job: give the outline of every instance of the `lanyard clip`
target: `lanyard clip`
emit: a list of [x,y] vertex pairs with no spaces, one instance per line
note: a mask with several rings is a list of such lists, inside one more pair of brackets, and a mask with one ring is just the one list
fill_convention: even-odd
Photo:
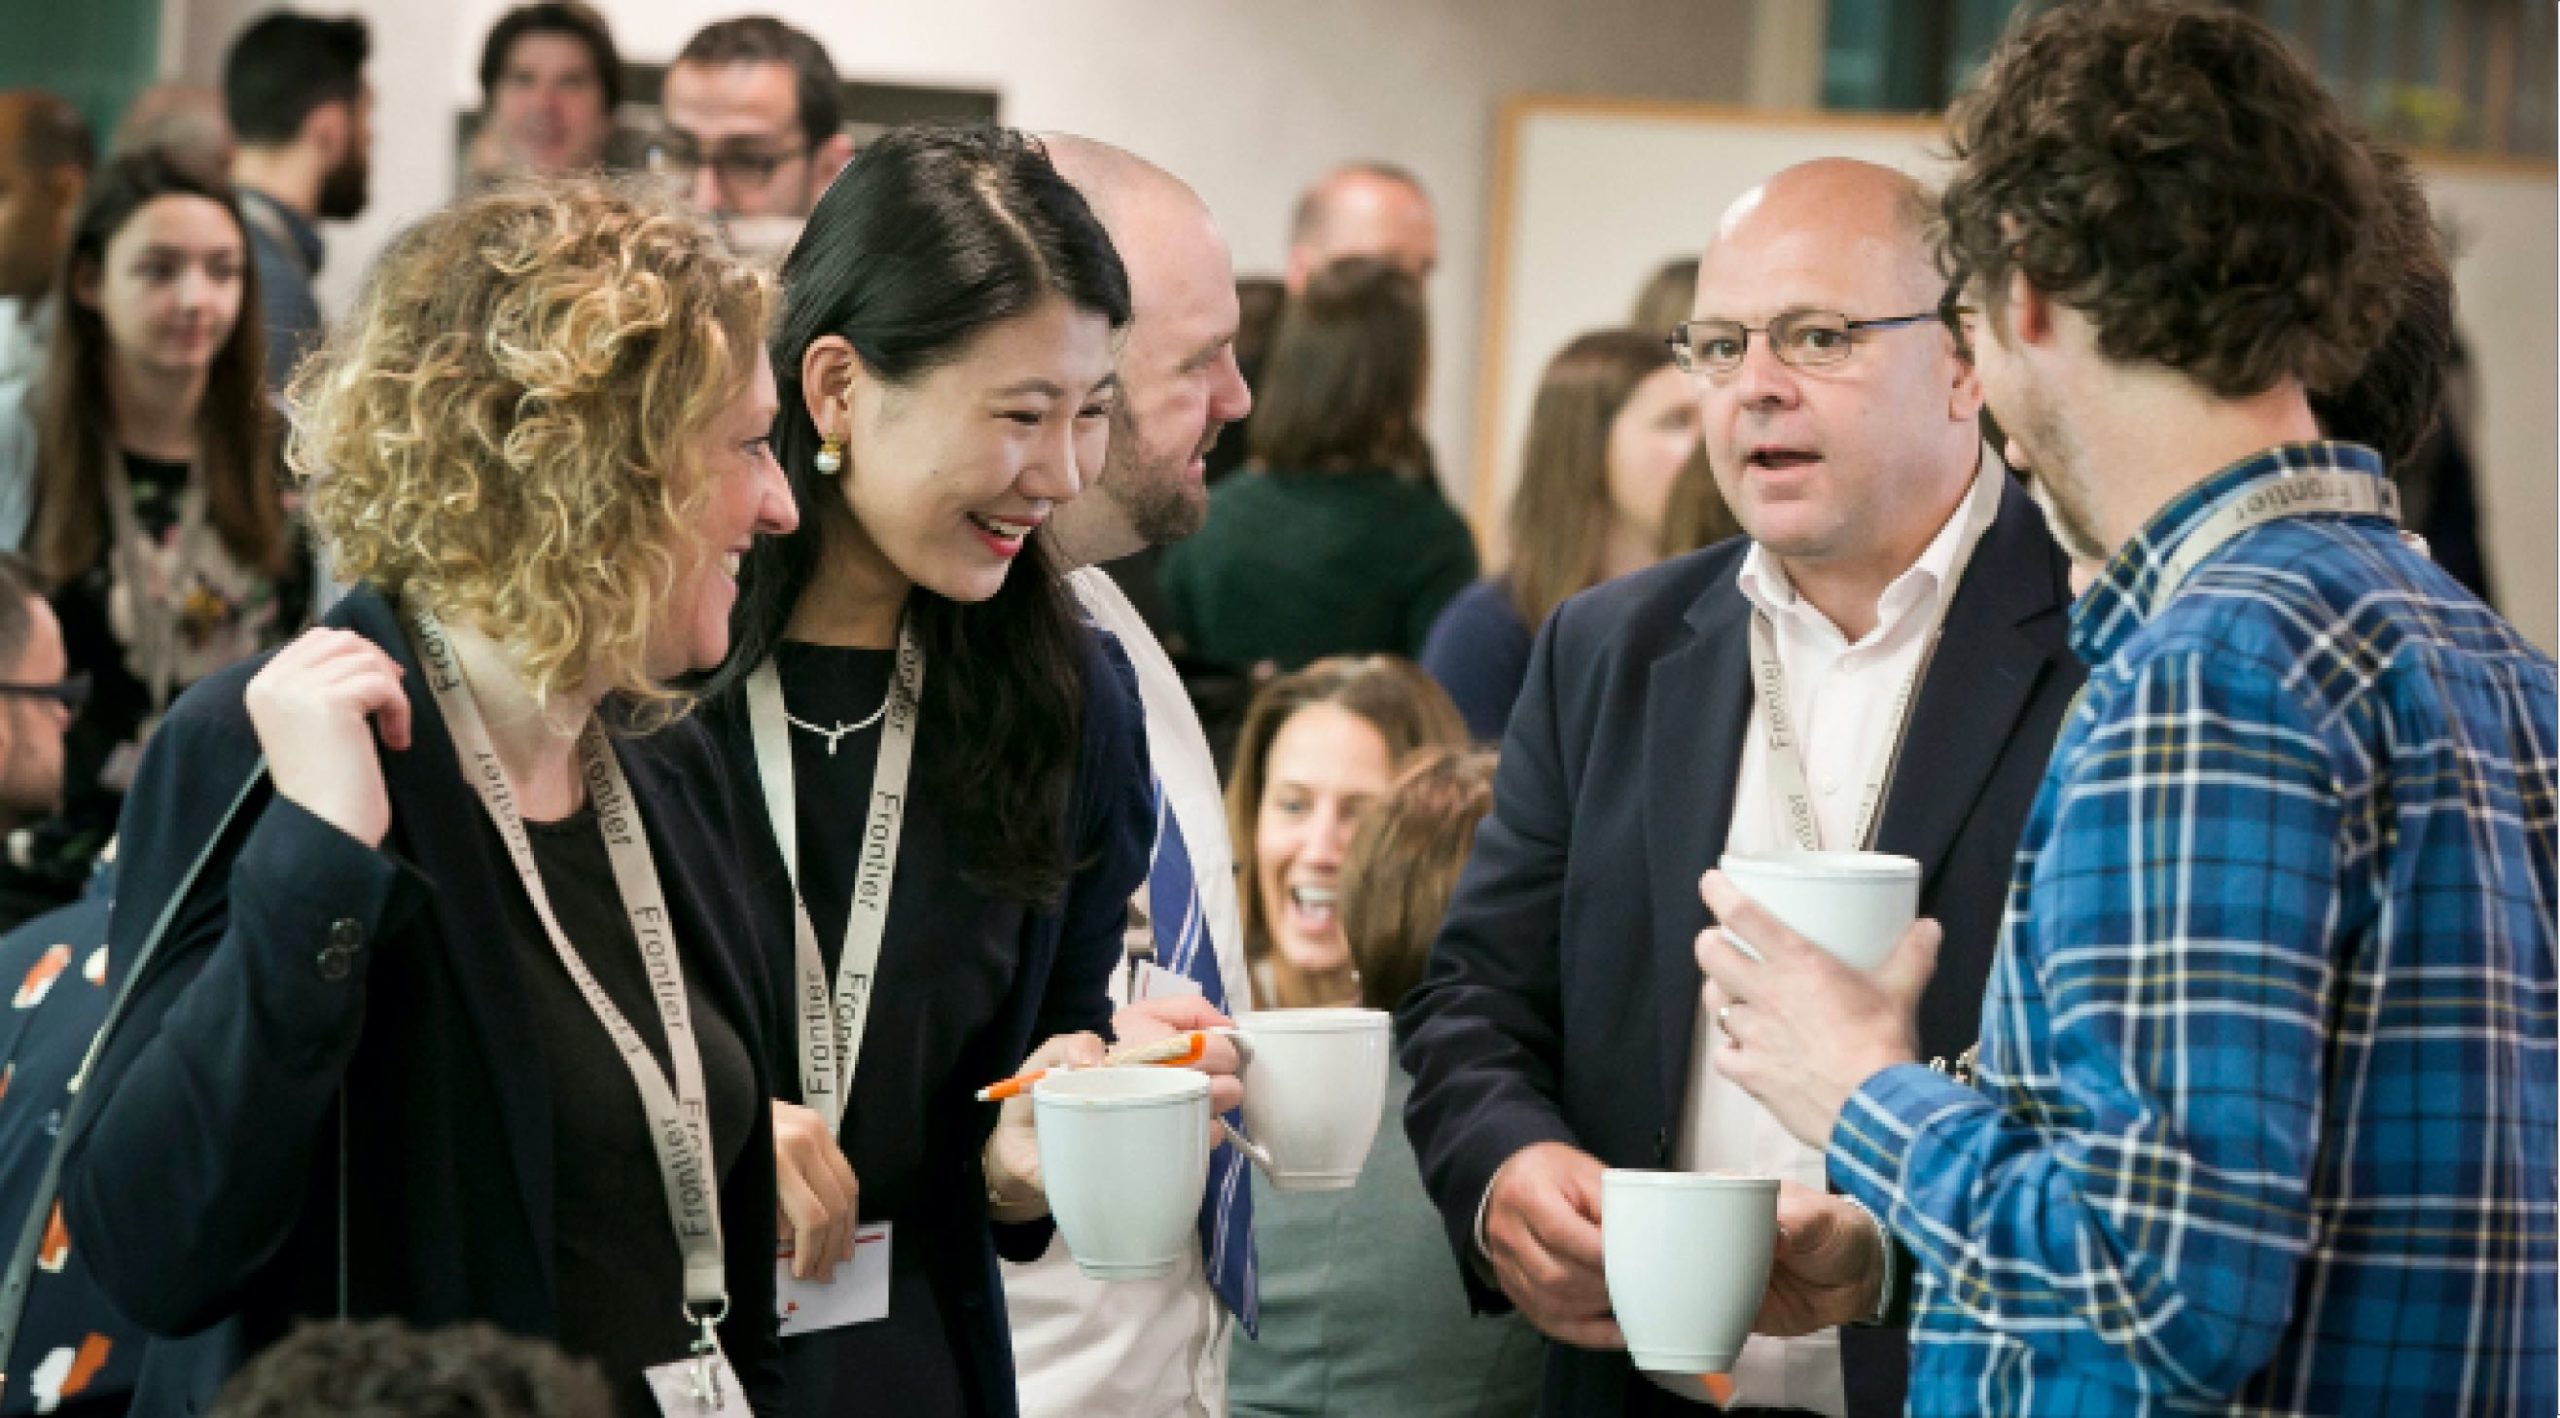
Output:
[[708,1309],[698,1310],[693,1302],[687,1302],[684,1312],[687,1320],[698,1328],[691,1347],[690,1382],[691,1396],[705,1408],[716,1411],[725,1409],[725,1396],[720,1379],[721,1366],[716,1361],[723,1357],[716,1326],[727,1317],[728,1303],[725,1294],[719,1302],[716,1312]]

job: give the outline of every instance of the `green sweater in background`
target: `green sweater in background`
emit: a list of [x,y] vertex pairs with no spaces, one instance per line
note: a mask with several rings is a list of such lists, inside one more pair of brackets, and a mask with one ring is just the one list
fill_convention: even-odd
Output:
[[1239,670],[1267,661],[1289,671],[1328,655],[1386,653],[1416,657],[1439,610],[1478,575],[1473,535],[1433,482],[1407,480],[1385,471],[1306,473],[1252,471],[1230,477],[1215,488],[1203,531],[1164,552],[1160,578],[1176,629],[1190,657]]
[[1438,1213],[1425,1192],[1402,1120],[1411,1077],[1393,1065],[1380,1128],[1356,1185],[1348,1191],[1275,1192],[1258,1171],[1252,1175],[1260,1306],[1259,1341],[1236,1334],[1228,1362],[1231,1418],[1528,1418],[1538,1405],[1545,1353],[1544,1338],[1518,1314],[1474,1316]]

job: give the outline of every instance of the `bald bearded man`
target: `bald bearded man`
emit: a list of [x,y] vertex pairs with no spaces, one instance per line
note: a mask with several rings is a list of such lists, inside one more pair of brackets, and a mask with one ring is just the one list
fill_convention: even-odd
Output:
[[[1717,482],[1748,536],[1678,558],[1569,600],[1541,635],[1502,750],[1495,800],[1421,985],[1400,1013],[1401,1059],[1414,1077],[1407,1127],[1480,1307],[1520,1309],[1552,1339],[1542,1414],[1609,1415],[1701,1412],[1702,1387],[1632,1370],[1603,1285],[1599,1178],[1605,1166],[1778,1175],[1787,1260],[1802,1262],[1866,1219],[1826,1199],[1824,1161],[1711,1066],[1718,1024],[1704,1013],[1694,939],[1708,923],[1699,877],[1726,852],[1873,847],[1922,864],[1922,911],[1946,925],[1946,946],[1919,1015],[1920,1054],[1956,1061],[1972,1043],[2014,853],[2049,747],[2083,673],[2065,643],[2066,565],[2037,512],[1976,432],[1981,393],[1969,360],[1936,314],[1943,287],[1925,237],[1927,196],[1900,172],[1826,159],[1785,170],[1734,203],[1704,251],[1693,312],[1675,348],[1694,381]],[[1899,1329],[1880,1325],[1752,1342],[1734,1368],[1736,1407],[1840,1415],[1900,1414],[1908,1348]],[[1796,747],[1772,747],[1769,722],[1782,711]]]

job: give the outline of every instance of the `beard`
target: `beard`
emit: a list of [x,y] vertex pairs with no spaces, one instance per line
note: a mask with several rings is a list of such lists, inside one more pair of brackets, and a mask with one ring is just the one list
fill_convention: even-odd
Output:
[[2021,390],[2013,408],[1992,410],[2009,443],[2005,451],[2012,466],[2026,475],[2030,496],[2044,515],[2050,534],[2072,562],[2092,568],[2103,567],[2113,553],[2097,531],[2076,444],[2043,401],[2031,391]]
[[1133,426],[1124,419],[1115,419],[1110,449],[1096,489],[1119,507],[1133,533],[1146,547],[1160,547],[1192,537],[1204,524],[1209,510],[1206,484],[1194,482],[1187,474],[1188,465],[1215,441],[1216,428],[1209,430],[1198,446],[1163,456],[1146,447]]
[[343,222],[353,220],[367,208],[369,197],[369,157],[362,150],[350,154],[324,176],[317,197],[317,215],[324,220]]

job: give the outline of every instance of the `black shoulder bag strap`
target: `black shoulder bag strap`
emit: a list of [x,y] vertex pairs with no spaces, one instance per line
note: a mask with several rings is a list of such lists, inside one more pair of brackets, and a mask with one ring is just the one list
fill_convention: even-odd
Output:
[[216,829],[163,906],[130,966],[75,1076],[83,1084],[70,1102],[0,1284],[0,1367],[12,1359],[41,1244],[55,1204],[66,1150],[99,1090],[86,1086],[87,1078],[121,1019],[160,945],[193,892],[199,876],[226,839],[248,801],[267,776],[263,755],[229,805]]

